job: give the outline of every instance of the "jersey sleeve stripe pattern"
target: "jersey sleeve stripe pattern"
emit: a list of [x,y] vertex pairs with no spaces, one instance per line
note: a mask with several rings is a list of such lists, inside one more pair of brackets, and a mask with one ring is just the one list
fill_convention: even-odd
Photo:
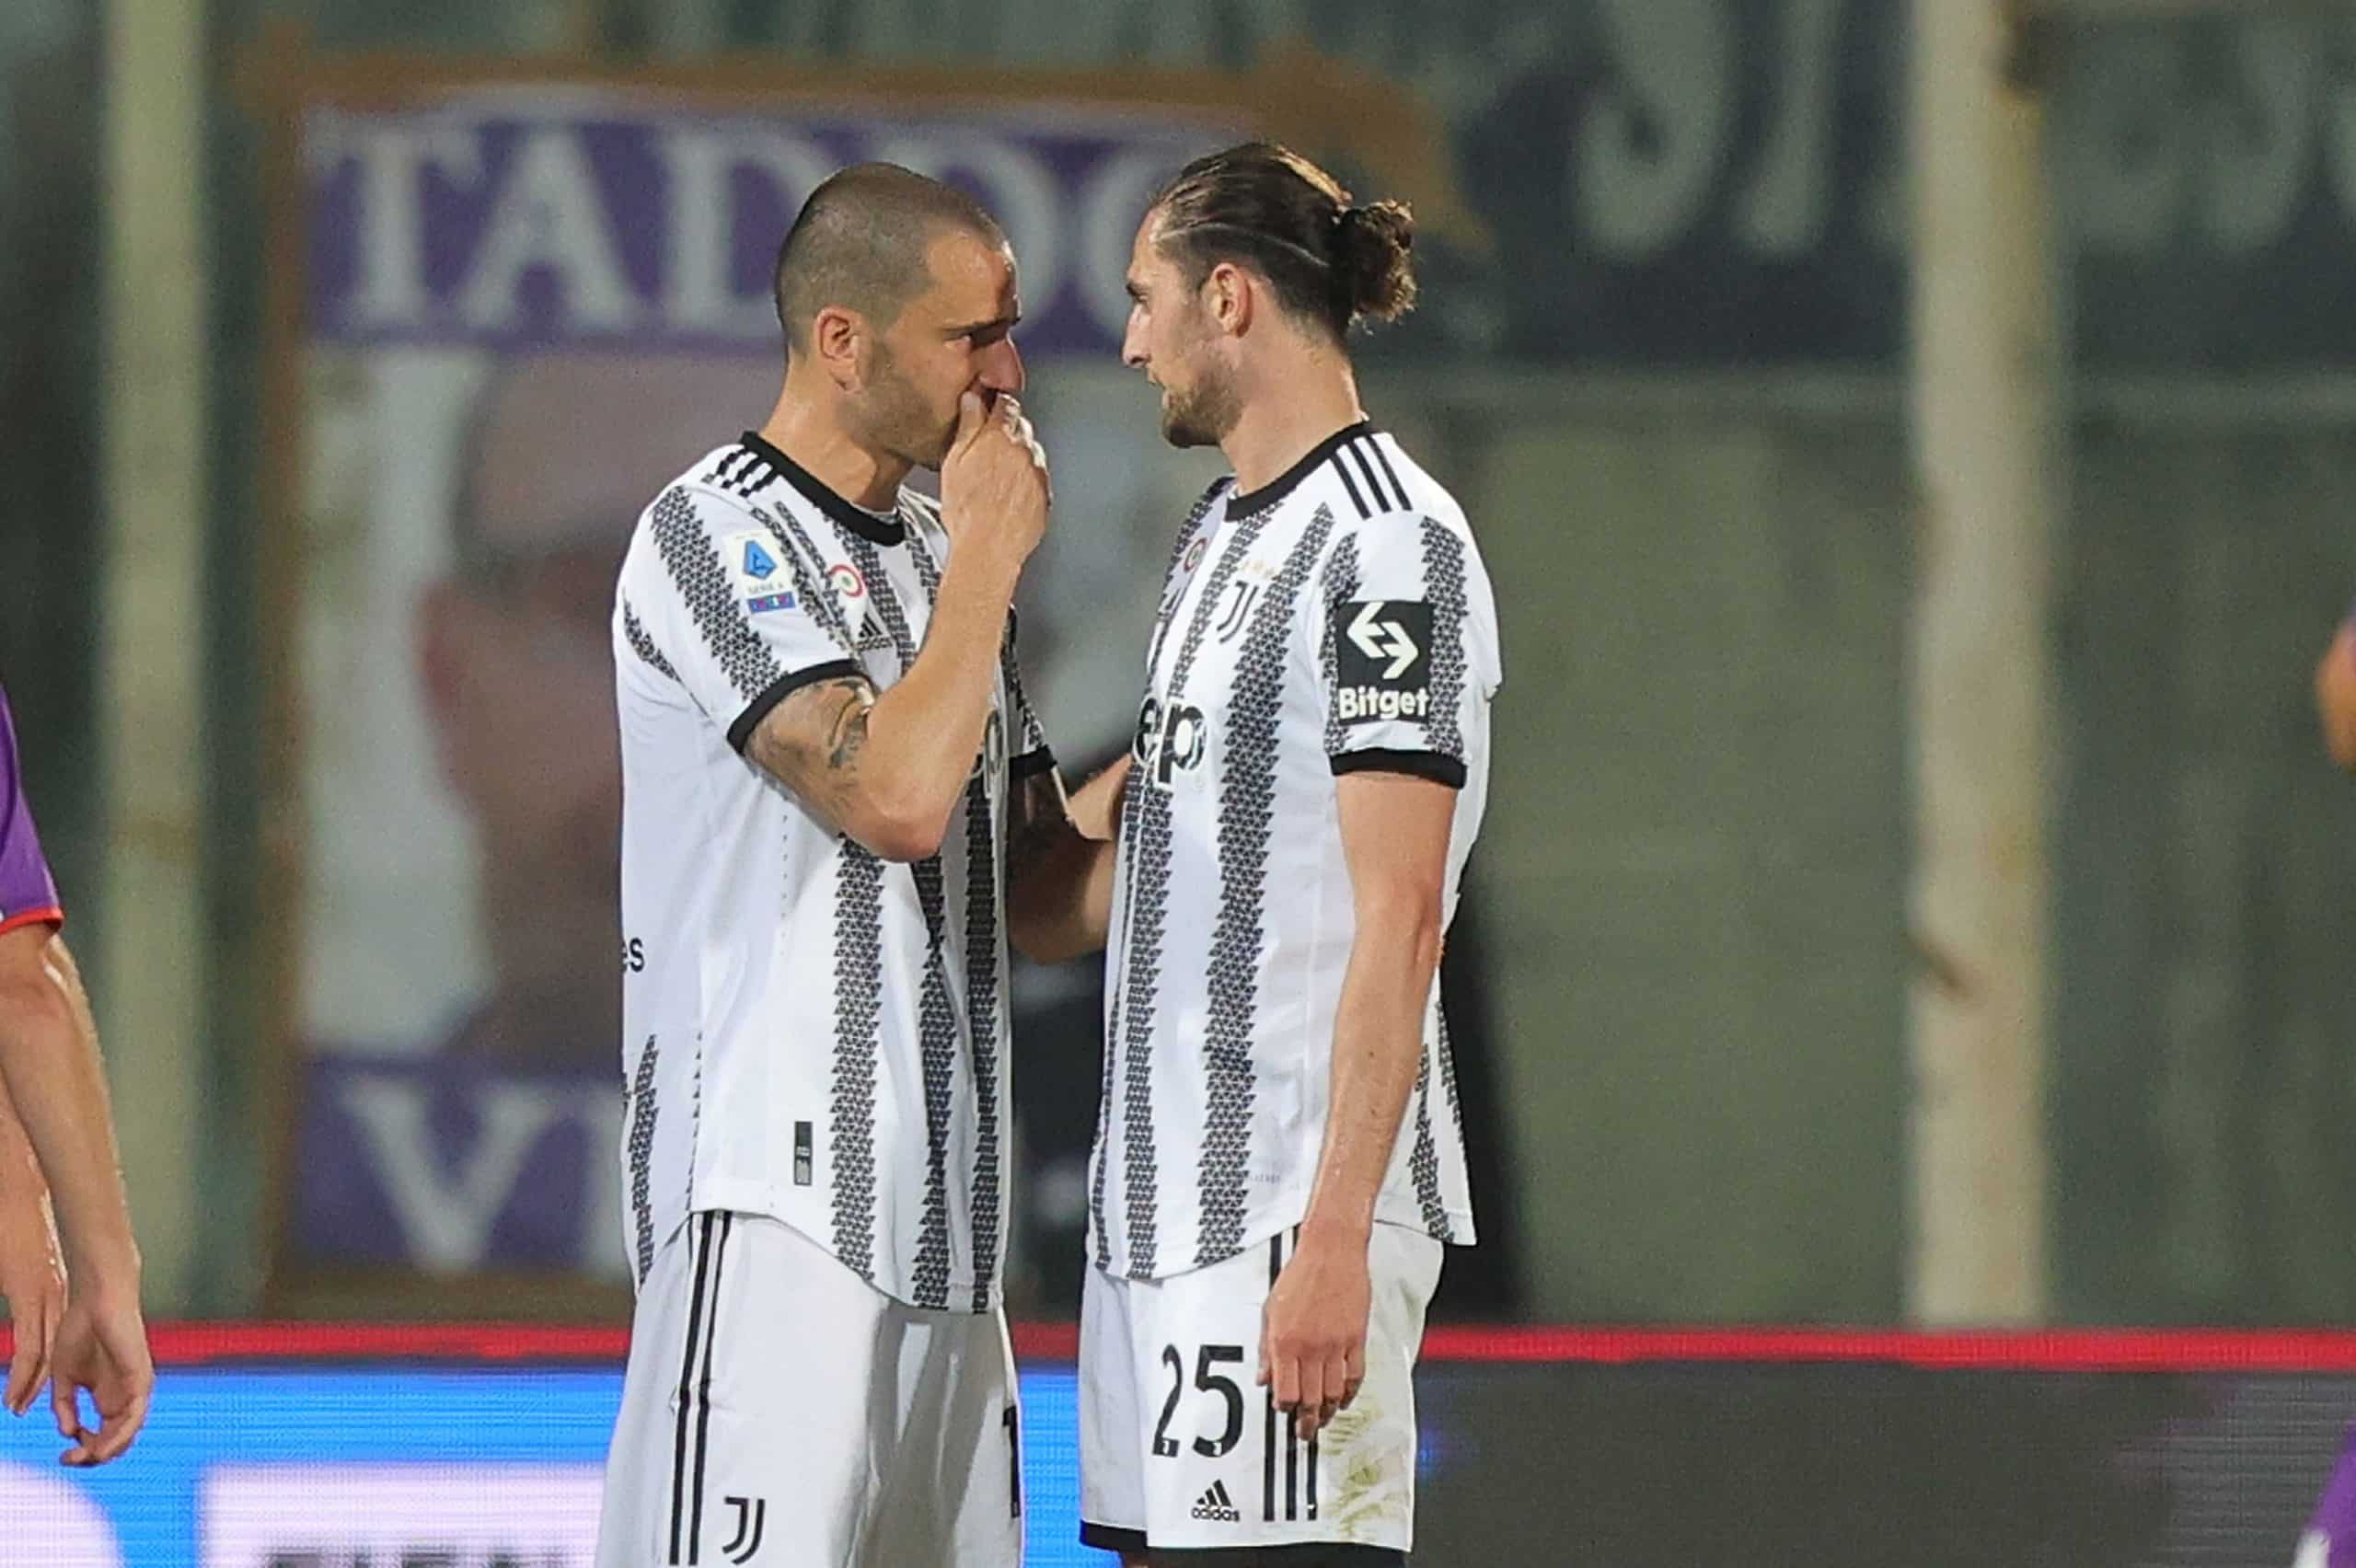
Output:
[[[943,953],[946,901],[940,857],[935,853],[910,866],[928,937],[928,952],[919,994],[918,1037],[926,1120],[926,1179],[913,1283],[917,1307],[940,1310],[948,1307],[951,1262],[947,1161],[954,1082],[957,1029]],[[911,668],[918,652],[914,635],[872,542],[852,535],[847,541],[855,565],[868,583],[871,599],[890,637],[903,676]],[[930,559],[920,552],[915,556],[920,574],[928,571]]]
[[[1376,748],[1346,749],[1347,731],[1337,708],[1329,708],[1323,739],[1334,775],[1370,770],[1412,774],[1460,790],[1466,782],[1462,739],[1456,714],[1466,670],[1462,637],[1466,605],[1462,543],[1437,521],[1421,518],[1426,594],[1432,605],[1434,646],[1430,653],[1431,688],[1435,717],[1429,731],[1430,751]],[[1358,598],[1361,586],[1358,535],[1352,530],[1336,541],[1323,573],[1323,597],[1328,628],[1343,613],[1342,606]],[[1330,690],[1334,676],[1334,641],[1330,631],[1318,641],[1321,671]],[[1379,457],[1380,445],[1368,443]]]
[[[1325,619],[1329,628],[1343,615],[1342,606],[1357,597],[1359,582],[1359,552],[1357,534],[1346,533],[1336,544],[1325,570],[1323,590]],[[1339,756],[1345,744],[1346,732],[1337,707],[1329,705],[1323,738],[1324,748],[1329,756]],[[1322,677],[1329,692],[1333,687],[1335,670],[1335,640],[1330,630],[1317,640]]]
[[627,642],[641,660],[658,674],[676,684],[680,681],[676,670],[653,641],[627,597],[622,600],[623,629]]
[[650,1033],[639,1055],[627,1092],[628,1114],[627,1151],[637,1282],[642,1285],[651,1272],[654,1251],[653,1220],[651,1185],[653,1138],[657,1111],[656,1076],[659,1055],[657,1037]]
[[1459,717],[1467,669],[1463,635],[1468,615],[1464,543],[1447,526],[1428,517],[1422,520],[1426,593],[1431,607],[1432,644],[1429,670],[1431,719],[1428,735],[1433,751],[1462,763],[1466,749]]
[[[823,681],[863,676],[863,668],[857,663],[839,607],[832,594],[821,593],[805,557],[810,543],[796,523],[791,536],[774,514],[757,505],[750,513],[771,535],[795,583],[798,603],[811,607],[826,631],[835,638],[847,657],[783,674],[754,698],[729,726],[726,737],[732,749],[743,754],[756,728],[781,701],[804,686]],[[773,482],[776,477],[754,455],[753,473],[768,475],[760,483]],[[759,484],[744,493],[757,493]]]
[[700,523],[687,490],[676,487],[658,499],[653,513],[653,533],[659,557],[724,674],[742,698],[751,702],[782,674],[770,649],[750,627],[730,589],[725,568]]
[[1242,1249],[1248,1158],[1254,1086],[1252,1046],[1257,1005],[1270,840],[1275,816],[1278,724],[1290,661],[1283,655],[1298,599],[1335,526],[1331,509],[1321,508],[1263,595],[1244,640],[1230,709],[1229,768],[1223,782],[1216,838],[1221,893],[1210,946],[1206,1048],[1207,1096],[1198,1183],[1200,1216],[1196,1267],[1207,1266],[1235,1255]]

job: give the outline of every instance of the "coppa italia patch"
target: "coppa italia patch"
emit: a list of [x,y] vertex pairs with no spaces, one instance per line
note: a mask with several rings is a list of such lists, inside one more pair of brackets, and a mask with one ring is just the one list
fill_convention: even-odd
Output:
[[1427,719],[1429,709],[1427,651],[1431,642],[1432,610],[1428,601],[1348,601],[1338,606],[1333,624],[1335,682],[1334,716],[1345,724]]

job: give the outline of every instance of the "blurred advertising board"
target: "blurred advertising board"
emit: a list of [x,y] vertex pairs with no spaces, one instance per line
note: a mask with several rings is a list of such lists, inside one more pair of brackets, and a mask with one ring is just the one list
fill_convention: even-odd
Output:
[[[2288,1564],[2356,1406],[2356,1336],[2080,1334],[1920,1337],[1777,1332],[1489,1332],[1434,1331],[1416,1383],[1423,1424],[1416,1562],[1441,1568],[1575,1562],[1669,1568],[1706,1562],[1882,1568],[1893,1556],[1938,1568],[2107,1563],[2127,1568]],[[126,1459],[95,1472],[62,1471],[44,1412],[0,1424],[0,1557],[77,1568],[589,1568],[603,1455],[619,1390],[618,1332],[368,1330],[328,1325],[164,1329],[157,1338],[164,1368],[150,1425]],[[1077,1409],[1068,1326],[1022,1331],[1026,1564],[1110,1568],[1111,1559],[1077,1545]]]

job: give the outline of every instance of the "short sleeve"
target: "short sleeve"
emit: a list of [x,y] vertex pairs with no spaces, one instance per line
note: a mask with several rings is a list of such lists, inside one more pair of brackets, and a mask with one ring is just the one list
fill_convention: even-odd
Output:
[[677,683],[708,718],[724,729],[731,748],[742,753],[760,721],[791,692],[820,680],[864,674],[834,600],[784,533],[752,514],[713,505],[681,486],[665,492],[649,510],[623,571],[616,618],[628,655]]
[[1337,540],[1323,567],[1317,651],[1326,698],[1325,748],[1335,775],[1364,769],[1415,774],[1461,789],[1467,781],[1470,739],[1485,733],[1481,712],[1496,689],[1493,612],[1466,535],[1438,519],[1405,513],[1372,517]]
[[12,723],[4,697],[0,697],[0,932],[35,924],[60,925],[64,917],[52,878],[43,854],[22,785]]

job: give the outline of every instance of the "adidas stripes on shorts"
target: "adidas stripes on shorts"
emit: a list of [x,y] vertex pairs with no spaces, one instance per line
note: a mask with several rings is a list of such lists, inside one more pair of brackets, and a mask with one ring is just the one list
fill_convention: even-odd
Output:
[[607,1466],[596,1568],[1019,1568],[1022,1546],[1015,1378],[1002,1314],[921,1310],[885,1297],[800,1232],[771,1217],[699,1211],[660,1250],[638,1297],[620,1409]]
[[1271,1285],[1295,1243],[1293,1230],[1265,1239],[1222,1263],[1159,1280],[1131,1281],[1091,1269],[1084,1285],[1080,1354],[1080,1401],[1082,1540],[1112,1551],[1215,1550],[1338,1541],[1403,1553],[1412,1548],[1416,1434],[1412,1373],[1441,1264],[1442,1244],[1415,1230],[1378,1223],[1369,1244],[1372,1295],[1364,1381],[1355,1401],[1309,1442],[1300,1441],[1269,1389],[1257,1386],[1262,1313]]

